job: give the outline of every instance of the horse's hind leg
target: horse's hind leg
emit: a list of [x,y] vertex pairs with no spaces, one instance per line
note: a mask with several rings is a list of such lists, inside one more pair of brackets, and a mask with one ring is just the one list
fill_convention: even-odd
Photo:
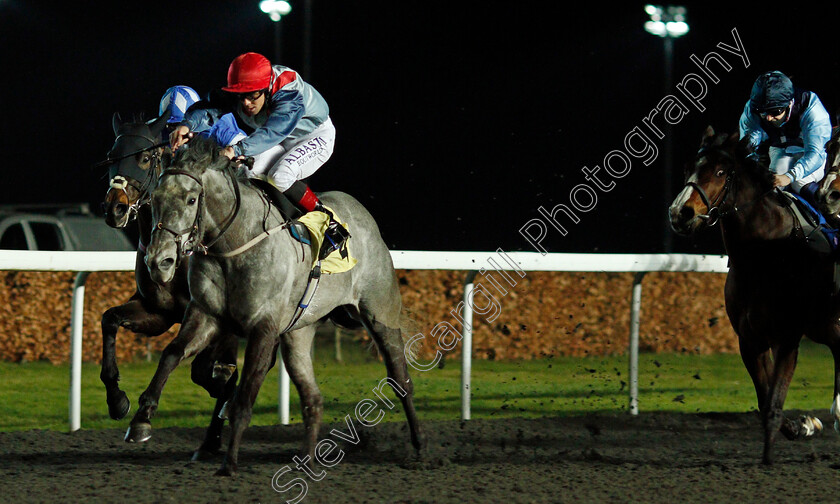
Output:
[[831,407],[830,412],[834,421],[834,428],[836,432],[840,433],[840,348],[832,345],[831,350],[834,362],[834,395]]
[[360,304],[360,318],[376,343],[386,365],[388,376],[393,382],[391,386],[395,393],[399,397],[405,412],[410,431],[411,441],[418,455],[424,447],[425,441],[413,403],[413,383],[409,375],[402,332],[400,325],[400,313],[399,291],[396,296],[396,315],[394,315],[393,298],[385,303],[392,309],[382,311],[389,311],[388,324],[376,317],[375,313],[364,303]]
[[216,399],[210,423],[206,431],[204,440],[193,456],[194,461],[206,459],[218,454],[221,450],[222,436],[222,430],[225,420],[220,414],[226,402],[233,397],[238,377],[238,371],[235,367],[238,347],[238,340],[233,334],[220,339],[214,347],[205,349],[197,355],[193,361],[191,374],[193,381],[207,390],[211,397]]
[[831,416],[834,420],[834,427],[835,431],[840,432],[840,323],[836,322],[832,322],[823,329],[812,334],[807,335],[814,341],[828,346],[832,354],[834,363],[834,386],[831,406],[830,411]]
[[130,409],[130,402],[126,395],[119,387],[119,372],[116,360],[116,338],[119,327],[123,327],[135,333],[145,334],[149,336],[156,336],[168,330],[176,321],[163,314],[151,312],[145,307],[139,293],[136,294],[125,304],[108,309],[103,315],[101,320],[102,338],[102,361],[100,377],[106,389],[106,396],[110,418],[117,420],[124,418]]
[[305,436],[302,446],[302,455],[305,461],[310,467],[314,467],[315,448],[318,438],[323,412],[323,400],[315,376],[311,355],[311,347],[316,331],[315,324],[281,335],[281,347],[282,357],[291,380],[297,389],[301,403],[302,416],[305,428]]

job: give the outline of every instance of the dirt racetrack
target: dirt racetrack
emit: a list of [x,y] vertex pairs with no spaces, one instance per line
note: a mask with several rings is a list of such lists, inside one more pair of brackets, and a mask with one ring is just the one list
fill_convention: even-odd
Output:
[[[290,501],[303,494],[295,478],[307,479],[307,491],[299,502],[314,503],[617,502],[663,503],[684,502],[835,502],[840,488],[840,439],[827,423],[828,430],[809,440],[792,442],[782,439],[777,444],[777,463],[773,466],[760,465],[761,435],[757,414],[690,414],[644,413],[635,418],[622,414],[568,418],[480,420],[423,423],[429,444],[426,457],[419,461],[405,457],[408,436],[403,423],[385,423],[358,430],[363,439],[356,446],[340,442],[345,457],[333,467],[323,470],[322,479],[316,482],[295,469],[292,459],[302,434],[301,425],[249,428],[240,454],[240,473],[233,479],[213,477],[222,458],[208,462],[189,462],[190,455],[202,437],[201,429],[158,429],[150,442],[136,446],[123,443],[121,430],[81,431],[71,434],[50,431],[0,432],[0,502],[134,502],[265,503]],[[342,423],[323,426],[322,439],[333,429],[348,430]],[[271,487],[276,473],[275,487],[288,489],[282,494]],[[819,411],[819,416],[826,422],[827,411]]]

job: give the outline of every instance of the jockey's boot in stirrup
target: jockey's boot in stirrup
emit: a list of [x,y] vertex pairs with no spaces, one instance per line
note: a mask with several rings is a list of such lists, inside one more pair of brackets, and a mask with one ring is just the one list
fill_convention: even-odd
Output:
[[319,254],[319,259],[324,260],[330,253],[339,249],[341,258],[347,258],[348,254],[346,244],[346,242],[350,235],[346,228],[334,218],[332,212],[323,206],[320,200],[316,203],[314,210],[326,213],[329,217],[330,221],[326,230]]
[[327,214],[330,220],[319,253],[319,259],[324,260],[332,251],[339,250],[342,258],[346,258],[348,254],[346,246],[346,242],[350,235],[346,228],[337,221],[331,211],[325,208],[321,202],[308,185],[301,181],[296,181],[292,186],[282,193],[301,210],[305,213],[311,211],[319,211]]

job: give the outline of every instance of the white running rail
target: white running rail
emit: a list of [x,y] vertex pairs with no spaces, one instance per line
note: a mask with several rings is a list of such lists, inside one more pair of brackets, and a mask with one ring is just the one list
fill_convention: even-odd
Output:
[[[391,251],[395,269],[422,270],[457,270],[468,271],[465,280],[462,317],[462,350],[461,418],[470,419],[470,382],[472,343],[473,294],[477,275],[495,271],[509,278],[514,276],[501,272],[522,271],[593,272],[636,272],[632,288],[629,351],[629,397],[631,414],[638,415],[638,353],[642,279],[647,272],[698,272],[727,273],[727,256],[676,254],[585,254],[518,252],[507,253],[500,250],[492,252]],[[134,271],[136,252],[60,252],[0,250],[0,270],[53,271],[71,271],[77,273],[71,312],[71,343],[70,354],[71,370],[69,400],[69,427],[72,432],[80,428],[82,331],[85,281],[90,272],[113,271]],[[278,359],[280,366],[278,409],[281,423],[289,424],[289,378],[282,365],[282,359]]]

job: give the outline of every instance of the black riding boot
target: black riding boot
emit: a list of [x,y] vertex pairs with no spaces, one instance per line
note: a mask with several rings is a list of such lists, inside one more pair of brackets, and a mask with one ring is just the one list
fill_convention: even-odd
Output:
[[314,210],[326,213],[329,217],[330,221],[326,230],[319,254],[319,259],[324,260],[332,251],[339,250],[342,258],[347,258],[348,254],[346,246],[346,242],[350,235],[346,228],[335,219],[332,213],[324,207],[322,203],[318,200]]
[[346,228],[337,221],[329,210],[325,208],[319,199],[305,183],[301,181],[296,181],[292,186],[282,193],[299,209],[305,213],[311,211],[319,211],[327,214],[330,220],[319,253],[319,259],[324,260],[332,251],[339,250],[342,258],[346,258],[348,254],[346,246],[346,242],[350,235]]

